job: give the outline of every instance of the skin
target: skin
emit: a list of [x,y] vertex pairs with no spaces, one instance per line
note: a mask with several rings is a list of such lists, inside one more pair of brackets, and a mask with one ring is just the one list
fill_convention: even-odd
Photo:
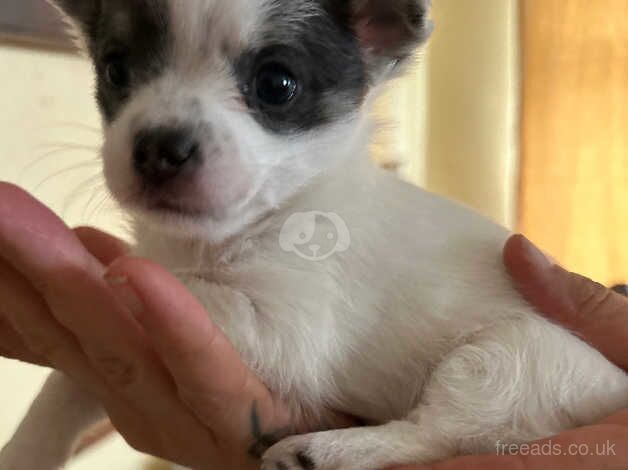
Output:
[[[127,247],[117,239],[91,228],[70,229],[52,212],[17,187],[0,183],[0,355],[61,370],[102,401],[116,429],[138,450],[194,468],[205,469],[211,461],[214,468],[258,470],[260,454],[283,435],[314,430],[319,427],[351,425],[351,419],[330,413],[323,425],[283,405],[242,362],[232,346],[185,287],[161,267],[150,262],[127,256]],[[527,239],[515,235],[506,246],[504,260],[522,293],[544,313],[582,335],[618,365],[628,369],[628,301],[599,285],[550,263]],[[567,447],[569,443],[615,443],[615,457],[470,457],[432,466],[405,467],[412,470],[523,469],[590,470],[602,468],[628,468],[628,410],[597,424],[569,432],[552,440]]]

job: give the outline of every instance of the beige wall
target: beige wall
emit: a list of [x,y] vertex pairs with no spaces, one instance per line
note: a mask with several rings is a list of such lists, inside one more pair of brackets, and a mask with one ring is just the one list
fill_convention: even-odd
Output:
[[100,137],[99,118],[93,100],[91,67],[86,60],[70,55],[9,46],[0,48],[0,68],[4,71],[0,77],[0,108],[2,112],[0,116],[0,178],[19,184],[32,191],[50,205],[71,224],[90,223],[119,232],[121,228],[117,218],[111,212],[112,204],[100,205],[105,195],[102,186],[98,156]]

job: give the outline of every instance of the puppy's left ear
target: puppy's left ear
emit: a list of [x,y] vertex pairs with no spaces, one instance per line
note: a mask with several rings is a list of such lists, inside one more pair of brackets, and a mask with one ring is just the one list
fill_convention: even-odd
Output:
[[433,24],[430,18],[431,0],[350,0],[351,4],[349,15],[352,29],[363,48],[372,61],[380,63],[387,61],[401,61],[413,55],[417,48],[426,42],[433,30]]

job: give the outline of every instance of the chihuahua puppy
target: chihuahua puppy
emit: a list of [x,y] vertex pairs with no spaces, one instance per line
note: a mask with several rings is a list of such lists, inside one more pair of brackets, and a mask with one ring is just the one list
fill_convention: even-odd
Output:
[[[105,128],[103,163],[109,190],[133,218],[138,254],[160,262],[179,275],[234,344],[247,364],[287,403],[316,417],[329,408],[362,418],[372,426],[287,437],[263,453],[263,470],[377,470],[393,465],[431,462],[460,454],[496,452],[496,443],[524,443],[595,421],[628,406],[628,376],[572,334],[540,317],[514,290],[500,258],[508,232],[471,211],[404,183],[368,162],[369,106],[379,87],[395,74],[431,34],[428,0],[57,0],[58,5],[79,29],[96,70],[98,100]],[[0,459],[2,470],[53,470],[63,466],[81,430],[99,415],[98,406],[58,375],[52,379]]]

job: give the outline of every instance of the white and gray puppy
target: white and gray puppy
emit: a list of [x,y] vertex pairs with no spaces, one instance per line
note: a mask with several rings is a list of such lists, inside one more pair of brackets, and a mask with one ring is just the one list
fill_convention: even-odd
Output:
[[[104,170],[110,190],[134,218],[138,252],[176,271],[235,345],[248,365],[287,403],[313,417],[329,408],[362,418],[373,426],[286,438],[263,454],[264,470],[378,470],[390,465],[432,461],[460,454],[494,452],[497,443],[522,443],[595,421],[628,405],[628,377],[585,343],[536,314],[515,291],[500,259],[508,232],[472,212],[403,183],[369,163],[367,151],[371,129],[367,115],[374,93],[430,35],[429,0],[58,0],[59,5],[81,30],[97,73],[97,94],[105,127]],[[83,425],[97,414],[86,397],[60,395],[69,386],[53,379],[2,456],[3,469],[49,470],[61,466]]]

